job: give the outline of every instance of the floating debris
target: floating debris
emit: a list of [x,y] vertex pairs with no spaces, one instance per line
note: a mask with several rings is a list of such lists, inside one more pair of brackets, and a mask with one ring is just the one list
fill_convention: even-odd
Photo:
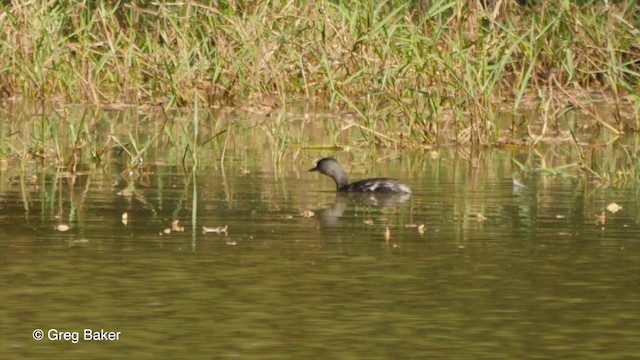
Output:
[[418,231],[420,235],[423,235],[424,234],[426,230],[426,226],[424,224],[420,224],[417,228]]
[[386,227],[384,234],[385,238],[385,240],[387,243],[390,239],[391,233],[389,227]]
[[235,241],[227,241],[226,244],[230,246],[236,246],[237,244],[237,242]]
[[179,220],[174,220],[173,222],[172,220],[171,229],[173,231],[180,232],[184,232],[184,227],[179,225]]
[[163,231],[164,234],[169,234],[171,233],[171,229],[169,228],[165,228]]
[[311,210],[307,209],[302,212],[302,216],[306,218],[310,218],[314,216],[316,214]]
[[479,212],[476,216],[476,220],[479,222],[483,222],[487,220],[487,217],[480,213]]
[[567,216],[561,214],[556,214],[556,219],[563,219]]
[[122,215],[122,223],[126,226],[128,223],[128,213],[126,212],[125,211]]
[[622,206],[621,206],[614,202],[614,203],[609,204],[606,208],[609,212],[614,213],[615,213],[622,209]]
[[240,168],[241,177],[242,176],[246,176],[250,174],[251,174],[251,170],[246,168]]
[[513,187],[516,188],[523,188],[527,187],[518,179],[514,178],[512,180]]
[[208,227],[204,226],[202,227],[203,231],[203,233],[224,233],[226,237],[227,233],[228,225],[224,225],[226,226],[214,227]]
[[68,241],[69,246],[70,245],[74,245],[85,244],[89,243],[89,239],[86,239],[82,238],[84,239],[72,240]]
[[133,196],[133,191],[131,188],[127,187],[118,192],[117,195],[120,196],[129,197]]
[[55,228],[55,230],[62,232],[65,232],[69,230],[70,228],[70,226],[66,224],[58,224]]
[[365,219],[363,222],[364,224],[369,225],[373,225],[373,220],[371,219]]
[[596,216],[596,225],[605,225],[606,221],[606,213],[603,211],[602,213],[598,215],[599,214],[594,215]]

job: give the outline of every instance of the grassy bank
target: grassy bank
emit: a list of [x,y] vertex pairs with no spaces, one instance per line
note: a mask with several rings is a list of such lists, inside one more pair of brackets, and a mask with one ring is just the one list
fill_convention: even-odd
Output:
[[[394,119],[402,119],[408,139],[432,144],[443,131],[452,130],[459,142],[485,143],[498,138],[497,112],[534,108],[542,114],[536,133],[546,131],[547,122],[555,121],[569,110],[583,111],[596,119],[596,123],[617,134],[639,129],[640,95],[640,8],[635,0],[602,2],[595,1],[576,6],[573,1],[557,1],[542,5],[519,6],[515,1],[488,1],[489,5],[481,6],[479,1],[320,1],[300,2],[219,2],[215,7],[191,1],[169,4],[99,1],[38,1],[4,6],[0,14],[0,92],[3,97],[53,98],[99,105],[116,103],[191,106],[196,95],[202,99],[201,104],[220,105],[282,106],[293,98],[328,105],[333,109],[355,113],[359,125],[374,130]],[[609,105],[603,113],[593,107],[593,103],[606,100]]]

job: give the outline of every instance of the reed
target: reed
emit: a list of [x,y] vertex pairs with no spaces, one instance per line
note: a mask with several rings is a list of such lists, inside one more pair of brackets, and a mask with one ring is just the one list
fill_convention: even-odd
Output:
[[[553,105],[562,110],[568,103],[585,110],[599,97],[614,103],[614,114],[620,125],[631,120],[625,131],[638,130],[640,65],[639,26],[640,10],[635,0],[573,2],[565,0],[542,5],[519,6],[515,1],[454,1],[436,0],[425,2],[387,1],[323,1],[219,2],[215,6],[191,1],[175,3],[126,3],[107,1],[2,2],[0,29],[0,92],[5,97],[51,99],[100,105],[119,103],[191,107],[196,96],[206,105],[243,105],[259,103],[263,99],[279,99],[280,106],[297,99],[355,113],[357,124],[370,141],[384,140],[379,134],[395,139],[398,132],[415,144],[445,142],[491,144],[500,132],[498,114],[540,106],[539,92],[553,90],[556,97]],[[439,132],[445,129],[454,131],[452,138]]]

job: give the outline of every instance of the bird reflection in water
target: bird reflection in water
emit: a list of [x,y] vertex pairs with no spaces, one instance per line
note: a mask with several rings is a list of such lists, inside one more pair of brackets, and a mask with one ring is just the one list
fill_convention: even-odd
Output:
[[337,225],[340,218],[344,217],[346,211],[350,205],[356,206],[361,205],[369,206],[377,208],[393,208],[401,205],[411,198],[411,193],[376,193],[372,192],[364,193],[348,193],[338,192],[334,201],[331,207],[318,211],[318,216],[323,226],[332,227]]

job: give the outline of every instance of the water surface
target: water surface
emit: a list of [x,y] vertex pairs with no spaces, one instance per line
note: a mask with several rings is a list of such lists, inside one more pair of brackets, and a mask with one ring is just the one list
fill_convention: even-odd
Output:
[[[451,149],[398,152],[390,150],[339,152],[320,150],[275,153],[239,133],[223,158],[219,147],[204,148],[198,168],[169,165],[160,154],[132,172],[126,154],[113,152],[107,165],[88,168],[72,177],[65,169],[31,164],[22,172],[11,166],[1,171],[0,202],[3,225],[0,231],[0,358],[12,358],[301,358],[384,359],[393,358],[557,358],[624,359],[640,357],[640,232],[637,187],[627,184],[601,184],[583,176],[557,176],[526,173],[518,176],[524,186],[514,186],[513,177],[528,155],[516,149],[493,149],[470,154]],[[307,171],[320,156],[334,155],[344,164],[353,180],[379,175],[401,178],[415,190],[410,199],[387,203],[336,195],[331,179]],[[84,329],[121,332],[116,341],[87,341],[82,338]],[[46,337],[51,329],[79,333],[80,341],[53,341]],[[226,233],[203,233],[202,227],[226,227]],[[34,330],[43,329],[46,338],[38,342],[31,336]],[[614,214],[605,208],[614,202],[623,208]],[[67,232],[56,229],[61,223],[71,227]],[[178,220],[177,231],[169,231],[173,220]]]

